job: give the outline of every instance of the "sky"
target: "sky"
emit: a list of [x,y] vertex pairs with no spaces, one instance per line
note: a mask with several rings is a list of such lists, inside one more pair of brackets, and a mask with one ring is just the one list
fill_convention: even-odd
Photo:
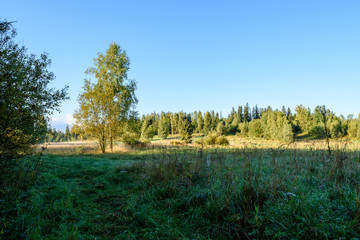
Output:
[[137,108],[140,115],[155,112],[167,111],[176,112],[180,111],[191,112],[195,110],[221,112],[224,117],[235,107],[248,103],[252,108],[256,104],[260,107],[272,106],[279,109],[284,105],[294,110],[297,105],[301,104],[312,109],[318,105],[325,105],[338,115],[360,114],[360,96],[360,1],[307,0],[297,1],[280,0],[198,1],[106,1],[36,1],[0,0],[0,18],[15,21],[14,25],[18,33],[16,40],[27,47],[29,53],[39,55],[44,52],[48,53],[52,63],[50,70],[57,76],[50,87],[59,88],[69,85],[69,99],[61,104],[61,112],[51,116],[53,127],[64,130],[66,125],[74,123],[72,115],[78,107],[77,98],[84,83],[86,69],[93,66],[93,60],[99,52],[103,54],[112,42],[119,44],[126,52],[130,60],[129,78],[137,80],[136,95],[139,101]]

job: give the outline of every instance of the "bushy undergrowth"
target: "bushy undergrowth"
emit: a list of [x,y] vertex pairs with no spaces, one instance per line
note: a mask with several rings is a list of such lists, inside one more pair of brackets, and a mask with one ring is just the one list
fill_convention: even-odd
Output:
[[[359,198],[360,186],[359,157],[358,152],[339,148],[331,152],[331,158],[327,151],[311,148],[307,149],[285,148],[261,149],[248,146],[242,149],[157,147],[132,154],[112,154],[99,156],[45,156],[43,163],[45,168],[36,186],[29,191],[27,201],[17,201],[16,209],[19,223],[24,227],[11,235],[30,239],[230,239],[323,239],[356,238],[360,237],[360,207]],[[5,229],[4,236],[11,236]]]
[[229,144],[229,142],[225,136],[220,135],[216,133],[209,133],[207,136],[197,141],[198,144],[210,145],[228,146]]

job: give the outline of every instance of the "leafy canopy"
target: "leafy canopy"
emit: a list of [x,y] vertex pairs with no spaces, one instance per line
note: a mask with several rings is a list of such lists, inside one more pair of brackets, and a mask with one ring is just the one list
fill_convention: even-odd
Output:
[[68,99],[67,94],[67,85],[63,89],[57,90],[48,87],[49,83],[55,79],[54,74],[48,70],[51,61],[46,54],[42,54],[39,58],[32,54],[29,55],[26,48],[16,43],[15,40],[16,32],[11,23],[6,21],[0,21],[0,126],[0,151],[1,157],[14,157],[24,155],[31,152],[31,146],[41,140],[45,135],[47,128],[47,122],[49,115],[55,111],[59,111],[59,106],[62,100]]
[[95,67],[88,68],[85,73],[96,78],[98,82],[92,83],[90,79],[85,79],[83,90],[78,99],[80,107],[75,113],[75,117],[79,126],[80,126],[87,136],[97,139],[102,152],[105,152],[108,141],[112,150],[114,138],[122,135],[125,131],[126,122],[133,117],[136,113],[134,109],[137,100],[135,96],[136,82],[127,78],[127,73],[130,63],[125,51],[124,51],[115,43],[111,43],[105,54],[99,53],[97,58],[93,58]]

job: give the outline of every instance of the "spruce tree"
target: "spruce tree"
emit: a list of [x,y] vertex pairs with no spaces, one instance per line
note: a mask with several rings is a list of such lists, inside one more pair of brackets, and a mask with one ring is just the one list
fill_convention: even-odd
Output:
[[215,130],[216,129],[215,114],[214,110],[212,110],[211,113],[211,131]]
[[198,133],[203,133],[204,125],[204,121],[201,111],[200,112],[199,110],[197,119],[198,125],[197,123],[198,127]]
[[197,111],[194,111],[191,115],[191,122],[193,126],[194,132],[196,132],[198,128],[198,123],[197,119],[198,115]]
[[216,126],[220,121],[219,113],[217,111],[215,118]]
[[63,140],[67,141],[71,141],[71,136],[70,131],[68,123],[66,126],[65,135],[65,139]]
[[244,121],[243,114],[243,109],[241,105],[240,107],[239,105],[237,114],[239,122],[239,123]]
[[259,119],[260,117],[259,109],[258,108],[256,104],[255,107],[254,107],[252,112],[253,116],[253,119]]
[[165,113],[163,112],[162,112],[160,117],[158,130],[158,134],[161,139],[166,139],[169,134],[170,130],[170,127],[169,120]]
[[250,122],[251,120],[251,114],[250,109],[248,104],[247,102],[244,108],[244,122]]
[[182,140],[186,143],[190,143],[191,141],[193,130],[191,123],[187,117],[185,117],[182,122],[181,135],[181,140]]
[[177,127],[178,119],[178,113],[174,113],[173,115],[172,113],[171,120],[171,133],[173,134],[177,134],[178,132],[178,125]]
[[204,120],[204,133],[207,134],[211,131],[211,116],[209,112],[208,111],[205,113]]

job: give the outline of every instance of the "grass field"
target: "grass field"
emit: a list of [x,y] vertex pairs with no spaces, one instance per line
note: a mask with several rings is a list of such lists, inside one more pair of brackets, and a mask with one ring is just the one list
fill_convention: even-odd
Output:
[[353,239],[360,238],[360,204],[359,200],[360,182],[360,158],[357,143],[333,142],[330,154],[323,141],[305,141],[289,144],[234,137],[230,139],[230,148],[201,148],[193,146],[176,146],[155,144],[148,148],[134,149],[119,147],[116,153],[98,154],[91,144],[84,146],[50,146],[40,160],[40,173],[35,184],[13,202],[13,208],[2,211],[3,216],[13,216],[12,220],[4,217],[0,229],[2,238],[49,239],[341,239]]

